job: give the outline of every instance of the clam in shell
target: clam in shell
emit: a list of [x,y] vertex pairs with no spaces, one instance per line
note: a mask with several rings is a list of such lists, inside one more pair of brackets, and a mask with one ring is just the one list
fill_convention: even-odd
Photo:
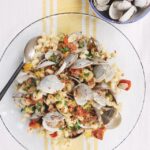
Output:
[[85,105],[89,99],[90,100],[93,99],[93,93],[91,89],[85,84],[82,83],[78,85],[74,88],[74,97],[78,105]]
[[43,79],[42,79],[37,87],[37,89],[45,93],[53,94],[60,90],[62,90],[64,87],[65,86],[64,83],[61,82],[56,75],[50,75],[48,76],[47,76]]
[[44,68],[50,66],[55,65],[55,63],[51,61],[45,61],[43,62],[39,64],[38,63],[37,69]]
[[113,69],[110,65],[106,63],[101,63],[103,64],[100,64],[96,66],[95,65],[93,72],[94,70],[95,79],[96,77],[96,82],[100,82],[105,79],[106,83],[107,82],[111,81],[114,76],[115,73]]
[[114,1],[111,5],[109,11],[109,15],[112,19],[117,20],[121,18],[123,16],[124,12],[125,11],[126,11],[132,7],[132,6],[131,2],[130,2],[126,0],[122,1]]
[[150,0],[134,0],[134,4],[136,7],[143,8],[148,7],[150,4]]
[[127,1],[128,0],[125,0],[121,1],[115,1],[114,3],[114,7],[119,10],[121,11],[125,11],[132,7],[132,6],[131,2]]
[[111,0],[95,0],[95,3],[101,6],[107,5],[110,1]]
[[78,56],[78,54],[71,54],[67,56],[64,61],[62,65],[59,69],[56,74],[57,75],[61,73],[67,68],[68,68],[77,60]]
[[109,9],[109,5],[100,6],[102,5],[96,5],[97,10],[101,11],[105,11]]
[[59,131],[58,124],[64,125],[64,119],[63,115],[62,115],[58,112],[50,112],[46,114],[42,119],[43,119],[42,124],[45,129],[51,132]]
[[133,6],[126,12],[125,12],[119,20],[121,22],[125,22],[129,20],[137,11],[137,8],[134,6]]
[[96,109],[97,114],[100,121],[102,121],[106,128],[109,129],[113,129],[119,126],[121,122],[122,118],[121,120],[121,116],[120,114],[117,110],[117,109],[113,107],[109,107],[105,106],[107,107],[103,107],[100,109]]
[[84,68],[93,64],[93,62],[89,60],[85,59],[79,59],[70,67],[73,69],[79,69]]
[[21,71],[18,75],[16,79],[17,82],[21,84],[22,83],[30,78],[34,78],[34,76],[33,75],[29,75],[29,74]]

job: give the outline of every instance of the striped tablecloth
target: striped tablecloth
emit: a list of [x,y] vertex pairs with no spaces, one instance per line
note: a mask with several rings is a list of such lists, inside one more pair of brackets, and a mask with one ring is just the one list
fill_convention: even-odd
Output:
[[[72,12],[78,12],[94,14],[91,9],[89,5],[89,4],[88,0],[52,0],[46,1],[48,0],[43,0],[42,5],[42,17],[44,17],[48,15],[59,13]],[[79,19],[77,19],[77,22],[75,22],[69,18],[66,17],[64,21],[64,19],[59,19],[59,17],[57,22],[52,21],[54,20],[53,19],[45,20],[43,20],[43,32],[50,33],[52,33],[52,28],[50,27],[58,25],[59,26],[65,26],[65,24],[72,24],[72,30],[75,31],[81,31],[82,29],[82,21],[84,21],[82,17]],[[89,18],[85,18],[85,24],[86,34],[89,35],[95,36],[96,34],[96,21],[93,26],[90,23],[90,22]],[[68,28],[66,31],[64,30],[62,31],[67,32],[68,32]]]
[[[38,19],[46,16],[52,14],[66,12],[76,12],[93,13],[89,7],[88,0],[17,0],[9,1],[11,0],[1,1],[0,10],[0,19],[1,17],[0,26],[0,55],[2,54],[5,48],[10,41],[19,31],[30,23]],[[149,142],[150,138],[150,108],[149,110],[150,103],[149,98],[150,100],[150,71],[149,67],[150,61],[150,46],[149,42],[150,32],[149,28],[150,24],[150,14],[144,18],[136,23],[128,25],[116,25],[119,29],[123,31],[129,38],[137,50],[140,56],[143,63],[146,75],[147,85],[147,90],[146,101],[142,116],[137,126],[133,132],[129,137],[118,149],[121,150],[150,150],[150,144]],[[0,123],[0,150],[22,150],[22,149],[9,134],[1,122]],[[42,25],[43,29],[43,32],[47,32],[51,33],[51,26],[55,26],[56,24],[52,19],[47,21],[43,21]],[[86,33],[95,36],[96,30],[95,25],[91,26],[88,19],[85,19]],[[75,23],[81,28],[82,19]],[[63,20],[62,20],[58,20],[60,24],[64,24],[68,22]],[[76,28],[75,24],[73,28]]]

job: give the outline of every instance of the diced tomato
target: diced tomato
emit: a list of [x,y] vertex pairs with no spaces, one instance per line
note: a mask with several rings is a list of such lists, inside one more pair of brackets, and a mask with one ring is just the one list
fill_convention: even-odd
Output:
[[69,105],[68,107],[70,112],[73,112],[75,108],[73,105]]
[[55,132],[49,135],[53,138],[57,137],[58,133],[57,135],[57,132]]
[[77,48],[75,44],[71,43],[68,43],[68,48],[70,48],[72,52],[75,52]]
[[38,120],[31,120],[29,124],[29,127],[35,129],[42,127],[41,126],[39,122],[36,121]]
[[93,131],[92,132],[93,136],[97,138],[98,139],[103,140],[104,134],[106,129],[103,127],[104,128],[99,128]]
[[82,69],[70,69],[71,73],[74,75],[80,75],[82,73]]
[[75,44],[71,42],[68,42],[68,37],[66,35],[64,38],[64,44],[67,45],[68,48],[71,49],[72,52],[74,52],[77,48]]
[[88,115],[87,114],[86,110],[85,110],[80,106],[78,106],[77,109],[77,115],[82,116]]
[[68,37],[66,35],[64,38],[64,44],[67,45],[68,45]]
[[31,99],[25,99],[25,102],[27,106],[34,105],[36,102]]
[[131,81],[129,80],[123,79],[119,81],[118,87],[125,90],[129,90],[131,87]]

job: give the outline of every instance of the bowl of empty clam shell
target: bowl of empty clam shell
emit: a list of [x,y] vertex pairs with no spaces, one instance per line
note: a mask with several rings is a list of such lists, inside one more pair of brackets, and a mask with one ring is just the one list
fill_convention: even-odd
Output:
[[89,0],[91,6],[93,10],[99,17],[108,22],[116,23],[120,24],[124,24],[131,23],[135,22],[144,17],[150,10],[150,0]]

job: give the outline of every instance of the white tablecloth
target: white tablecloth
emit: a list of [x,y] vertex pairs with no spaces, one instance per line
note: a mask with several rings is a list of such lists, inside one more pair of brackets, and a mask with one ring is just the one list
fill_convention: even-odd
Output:
[[[139,54],[143,64],[146,76],[147,88],[146,100],[145,103],[143,111],[140,119],[136,127],[132,133],[127,139],[118,149],[121,150],[149,150],[150,148],[150,92],[150,66],[149,68],[150,62],[150,12],[148,15],[141,20],[135,23],[127,25],[115,25],[123,32],[124,32],[131,41],[137,50]],[[10,41],[19,31],[30,23],[42,17],[42,0],[5,0],[1,0],[0,7],[0,55],[2,54],[5,48]],[[9,134],[1,122],[0,123],[0,150],[21,150],[23,149]]]

